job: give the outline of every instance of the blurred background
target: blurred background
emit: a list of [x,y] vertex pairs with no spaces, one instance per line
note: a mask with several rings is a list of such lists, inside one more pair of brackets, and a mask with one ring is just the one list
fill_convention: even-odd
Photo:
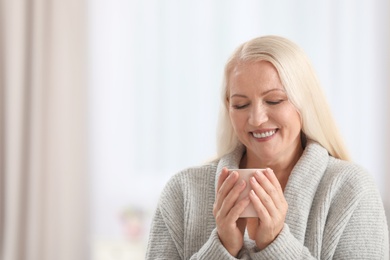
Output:
[[92,0],[46,1],[0,0],[0,7],[0,202],[0,259],[84,259],[105,260],[144,259],[150,223],[161,191],[168,179],[181,169],[201,164],[215,154],[216,121],[220,102],[220,88],[224,64],[238,44],[258,36],[271,34],[287,37],[302,47],[312,61],[353,160],[371,173],[382,195],[386,208],[390,209],[390,136],[390,9],[389,0],[272,1],[260,0],[233,1],[123,0]]

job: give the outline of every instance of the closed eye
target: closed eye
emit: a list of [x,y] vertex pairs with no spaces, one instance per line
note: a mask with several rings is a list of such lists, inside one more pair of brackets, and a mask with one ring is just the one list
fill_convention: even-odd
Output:
[[281,103],[285,100],[278,100],[276,101],[266,101],[267,104],[272,105],[276,105]]
[[243,105],[233,105],[232,107],[235,109],[243,109],[249,106],[249,104],[245,104]]

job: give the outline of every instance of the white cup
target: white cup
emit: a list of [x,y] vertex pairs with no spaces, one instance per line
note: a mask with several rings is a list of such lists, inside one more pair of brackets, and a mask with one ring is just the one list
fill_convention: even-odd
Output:
[[[229,169],[229,173],[233,172],[234,171],[238,172],[239,176],[239,178],[237,182],[239,182],[243,179],[246,183],[246,187],[241,193],[238,199],[237,198],[237,202],[243,199],[248,196],[250,191],[251,191],[252,187],[250,184],[250,178],[254,175],[256,171],[261,171],[265,169]],[[249,205],[248,205],[240,216],[240,218],[258,217],[251,201]]]

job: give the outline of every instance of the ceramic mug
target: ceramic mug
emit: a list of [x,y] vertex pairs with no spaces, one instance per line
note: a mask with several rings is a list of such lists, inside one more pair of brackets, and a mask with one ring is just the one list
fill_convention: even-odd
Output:
[[[233,172],[234,171],[238,172],[239,176],[237,183],[243,180],[246,182],[246,186],[244,190],[242,192],[237,200],[238,201],[242,200],[243,199],[248,196],[250,191],[252,190],[252,186],[250,184],[250,178],[254,175],[256,171],[262,171],[265,169],[229,169],[229,173]],[[258,217],[253,205],[251,201],[249,205],[248,205],[240,216],[240,218]]]

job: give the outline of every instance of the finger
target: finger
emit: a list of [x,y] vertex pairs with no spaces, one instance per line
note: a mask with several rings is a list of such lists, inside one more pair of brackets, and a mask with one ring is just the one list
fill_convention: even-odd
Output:
[[249,197],[257,214],[260,221],[265,222],[269,222],[271,218],[269,212],[253,189],[249,193]]
[[[246,197],[239,201],[231,208],[226,217],[226,220],[231,223],[234,223],[238,221],[240,217],[240,215],[244,212],[245,208],[249,205],[250,201],[250,199],[248,195],[247,197]],[[237,227],[240,228],[240,226]],[[245,229],[245,226],[244,227]]]
[[[267,192],[261,184],[259,184],[258,179],[254,177],[251,177],[250,180],[253,191],[262,204],[265,208],[269,215],[274,216],[278,214],[278,210],[273,199]],[[261,176],[264,177],[260,179],[266,178],[265,176]]]
[[228,175],[222,183],[221,186],[217,191],[217,196],[224,198],[225,198],[232,188],[233,188],[239,177],[239,176],[238,172],[234,171],[232,172],[227,172]]
[[223,183],[228,177],[229,176],[229,172],[227,168],[225,167],[223,167],[221,172],[218,178],[216,193],[216,195],[213,207],[213,213],[215,217],[222,203],[223,198],[220,198],[220,190]]
[[[234,186],[237,181],[238,177],[238,173],[234,171],[228,175],[228,170],[225,167],[226,171],[226,173],[224,169],[221,174],[223,174],[222,178],[224,179],[220,187],[217,191],[216,198],[214,204],[214,214],[215,216],[222,206],[223,202],[224,202],[226,197],[231,190]],[[229,175],[226,177],[224,176]]]
[[[278,197],[274,196],[272,196],[274,200],[276,203],[277,208],[285,208],[287,204],[287,201],[285,200],[284,193],[279,181],[274,173],[272,169],[268,168],[263,172],[264,174],[271,183],[276,190]],[[272,191],[266,191],[270,193],[274,192],[275,191],[270,190]]]
[[[226,196],[222,203],[220,210],[220,214],[223,216],[229,215],[232,210],[236,214],[237,210],[236,204],[241,204],[239,205],[243,204],[237,201],[242,191],[245,189],[246,183],[244,180],[240,180],[242,181],[237,182],[234,186],[229,192]],[[233,214],[233,218],[235,218],[235,214]],[[243,212],[239,212],[238,217],[241,213]],[[244,208],[242,211],[246,208],[244,206]]]
[[[269,172],[267,170],[263,172],[261,171],[257,171],[254,175],[255,178],[260,185],[266,193],[271,199],[274,204],[275,204],[276,208],[282,207],[281,202],[283,205],[284,195],[280,188],[279,190],[275,185],[279,184],[278,186],[280,187],[280,185],[275,175],[271,172],[271,177],[272,179],[272,175],[276,180],[277,184],[270,181],[268,177],[265,174],[265,172]],[[269,197],[265,197],[266,200]]]
[[222,185],[223,183],[229,175],[229,172],[227,168],[225,167],[223,167],[223,168],[218,179],[217,188],[216,190],[218,191]]
[[278,194],[283,194],[283,190],[279,181],[274,173],[272,169],[268,168],[264,171],[263,172],[264,174],[272,184],[277,190],[280,193]]

